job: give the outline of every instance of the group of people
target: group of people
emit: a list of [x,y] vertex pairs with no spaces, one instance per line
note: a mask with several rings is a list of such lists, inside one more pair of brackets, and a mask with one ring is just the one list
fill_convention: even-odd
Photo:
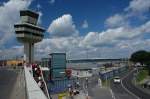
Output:
[[74,85],[74,86],[70,84],[68,84],[68,86],[69,96],[72,97],[75,95],[79,94],[80,93],[78,89],[80,85],[79,86],[79,82],[75,82]]
[[42,72],[38,64],[32,64],[32,66],[33,76],[35,80],[41,89],[44,90],[44,83],[42,79]]

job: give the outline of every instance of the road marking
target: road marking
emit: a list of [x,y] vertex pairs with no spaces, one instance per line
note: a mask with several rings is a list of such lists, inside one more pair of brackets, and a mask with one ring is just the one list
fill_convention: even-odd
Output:
[[128,74],[121,79],[121,84],[124,89],[130,94],[134,96],[135,98],[140,99],[139,97],[129,90],[123,85],[122,80],[126,78],[129,74],[130,74],[135,70],[131,70]]
[[114,94],[111,88],[110,87],[110,92],[113,99],[116,99]]

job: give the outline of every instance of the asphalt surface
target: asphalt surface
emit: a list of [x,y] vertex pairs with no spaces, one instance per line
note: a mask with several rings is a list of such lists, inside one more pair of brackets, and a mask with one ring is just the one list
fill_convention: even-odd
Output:
[[135,71],[133,71],[129,73],[122,81],[123,85],[132,93],[141,99],[150,99],[150,95],[149,94],[144,92],[138,88],[134,85],[133,85],[132,81],[133,77]]
[[120,82],[120,85],[119,83],[115,84],[112,82],[111,84],[111,88],[114,94],[115,99],[136,99],[133,95],[129,94],[122,86]]
[[96,86],[88,89],[89,95],[90,97],[91,95],[91,99],[113,99],[113,98],[109,89],[107,88],[100,88],[100,86]]
[[82,85],[81,88],[82,89],[84,89],[84,93],[88,93],[88,94],[91,98],[92,99],[113,99],[110,91],[108,88],[102,88],[99,86],[98,85],[98,80],[99,76],[91,76],[93,77],[89,77],[87,82],[85,79],[84,77],[84,79],[80,79],[80,84]]
[[17,73],[12,70],[8,70],[3,68],[0,68],[0,99],[13,99],[10,97],[13,90],[13,88],[16,82],[17,77]]

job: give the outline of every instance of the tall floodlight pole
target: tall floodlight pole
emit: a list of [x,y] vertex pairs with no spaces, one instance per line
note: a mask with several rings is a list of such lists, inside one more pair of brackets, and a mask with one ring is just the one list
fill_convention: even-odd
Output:
[[20,15],[21,21],[18,23],[14,25],[15,30],[17,39],[18,39],[18,41],[24,44],[24,58],[26,63],[33,63],[34,61],[34,44],[38,42],[42,41],[42,40],[44,36],[43,32],[45,32],[45,29],[37,25],[38,24],[38,20],[39,14],[33,11],[29,10],[22,10],[21,12],[20,10]]

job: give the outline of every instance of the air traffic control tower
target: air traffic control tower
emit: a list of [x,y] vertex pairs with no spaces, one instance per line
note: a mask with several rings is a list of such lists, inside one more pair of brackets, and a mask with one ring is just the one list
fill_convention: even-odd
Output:
[[18,39],[18,41],[24,44],[24,55],[26,63],[33,63],[34,61],[34,43],[36,43],[42,41],[42,40],[44,36],[43,32],[45,32],[45,29],[39,26],[38,26],[37,22],[38,24],[38,20],[39,14],[30,10],[24,10],[20,11],[20,13],[21,21],[18,23],[14,25],[15,30],[17,39]]

